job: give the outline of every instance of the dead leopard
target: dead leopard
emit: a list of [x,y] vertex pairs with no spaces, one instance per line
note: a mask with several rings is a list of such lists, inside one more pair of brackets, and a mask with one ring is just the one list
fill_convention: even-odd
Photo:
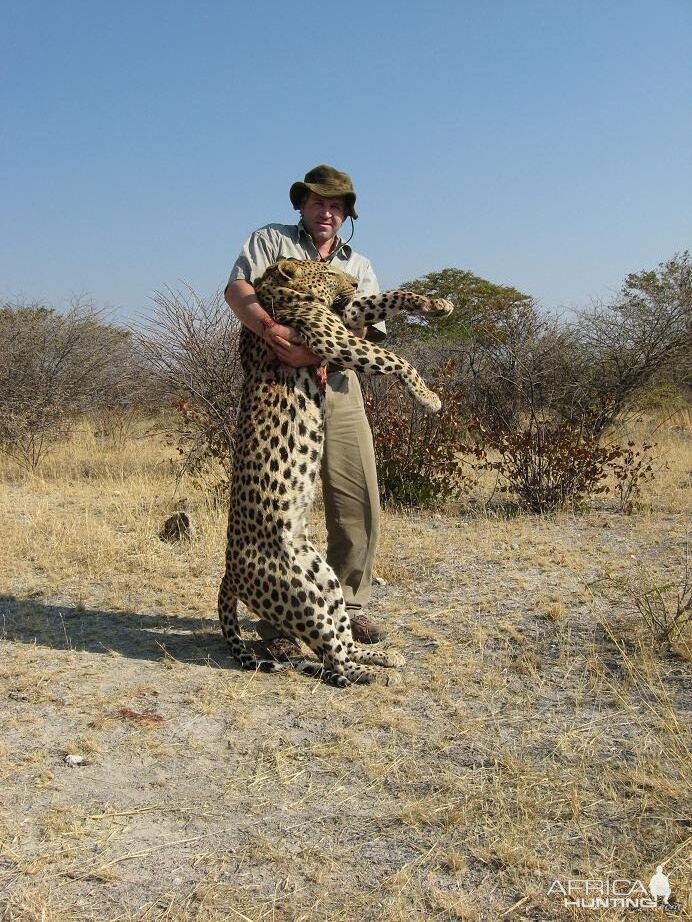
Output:
[[[244,328],[239,342],[245,376],[238,421],[227,536],[226,568],[219,592],[218,607],[221,626],[234,658],[245,668],[272,671],[290,666],[310,675],[319,675],[335,686],[373,682],[382,675],[368,666],[393,667],[405,664],[400,654],[359,647],[353,640],[341,588],[335,573],[306,537],[306,519],[311,504],[322,451],[324,392],[314,368],[294,368],[278,365],[260,337]],[[365,374],[394,374],[428,412],[438,412],[441,402],[407,361],[351,332],[390,317],[403,309],[430,317],[447,316],[453,308],[449,302],[404,291],[391,291],[354,299],[358,283],[352,277],[323,262],[285,259],[270,267],[254,285],[259,299],[276,322],[293,327],[306,345],[326,361]],[[298,637],[317,655],[319,662],[308,660],[286,664],[256,657],[245,645],[238,630],[237,605],[239,599],[258,616],[274,625],[281,633]]]

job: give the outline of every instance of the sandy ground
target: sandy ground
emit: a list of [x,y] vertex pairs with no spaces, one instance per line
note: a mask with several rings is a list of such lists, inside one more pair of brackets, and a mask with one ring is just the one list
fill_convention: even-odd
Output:
[[[673,653],[655,647],[630,598],[613,579],[624,575],[629,587],[680,583],[688,541],[686,516],[677,508],[627,517],[606,509],[575,517],[497,519],[387,514],[378,571],[387,584],[375,587],[370,614],[390,629],[389,644],[407,656],[402,685],[337,689],[289,672],[273,675],[242,672],[229,661],[213,611],[222,552],[222,522],[192,545],[156,547],[154,562],[125,539],[102,567],[76,560],[72,531],[52,536],[52,564],[42,567],[40,513],[7,485],[6,506],[34,539],[5,549],[7,587],[0,600],[0,708],[3,731],[0,752],[0,918],[10,920],[344,920],[524,920],[660,918],[660,912],[567,909],[550,884],[586,878],[648,880],[662,862],[673,886],[670,916],[689,915],[689,658],[679,645]],[[127,536],[142,517],[151,543],[150,521],[140,505],[128,519],[119,507],[102,528]],[[77,514],[63,495],[66,519]]]

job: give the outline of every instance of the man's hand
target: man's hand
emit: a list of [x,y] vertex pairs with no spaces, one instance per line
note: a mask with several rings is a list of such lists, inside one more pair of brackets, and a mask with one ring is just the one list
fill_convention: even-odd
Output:
[[296,331],[289,327],[276,323],[264,309],[258,300],[253,286],[241,279],[235,279],[226,286],[225,299],[240,321],[257,335],[261,336],[280,362],[294,368],[321,364],[321,358],[301,344]]
[[294,368],[313,365],[320,365],[322,358],[302,344],[295,330],[286,326],[275,324],[265,330],[264,339],[281,363]]

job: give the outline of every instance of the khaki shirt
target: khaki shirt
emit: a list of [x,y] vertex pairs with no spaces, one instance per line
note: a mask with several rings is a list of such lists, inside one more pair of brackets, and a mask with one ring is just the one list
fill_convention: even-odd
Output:
[[[272,265],[282,258],[319,259],[319,255],[312,239],[300,221],[297,225],[269,224],[255,231],[245,243],[231,270],[228,283],[240,279],[252,284]],[[377,294],[380,290],[374,271],[368,259],[354,251],[348,244],[337,238],[336,246],[325,260],[354,277],[358,283],[357,295]],[[368,339],[377,340],[384,338],[386,329],[383,321],[370,328]]]

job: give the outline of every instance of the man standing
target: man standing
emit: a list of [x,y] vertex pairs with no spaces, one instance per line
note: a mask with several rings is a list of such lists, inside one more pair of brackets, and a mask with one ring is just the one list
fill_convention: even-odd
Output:
[[[328,540],[327,561],[340,579],[355,641],[374,644],[387,635],[362,613],[370,597],[373,565],[379,531],[379,498],[372,435],[365,413],[360,385],[355,372],[328,366],[325,407],[325,424],[322,478]],[[300,343],[290,327],[264,324],[269,317],[257,298],[252,283],[280,258],[327,260],[358,280],[358,295],[376,294],[380,290],[371,264],[337,235],[346,218],[357,219],[355,208],[356,195],[349,175],[326,165],[319,165],[290,187],[290,201],[302,217],[297,225],[270,224],[254,232],[246,242],[231,271],[224,298],[243,325],[265,340],[279,361],[293,368],[320,363],[320,358]],[[257,627],[271,654],[278,659],[301,654],[297,642],[278,635],[276,629],[262,620]],[[362,333],[375,342],[384,338],[383,325],[377,324]]]

